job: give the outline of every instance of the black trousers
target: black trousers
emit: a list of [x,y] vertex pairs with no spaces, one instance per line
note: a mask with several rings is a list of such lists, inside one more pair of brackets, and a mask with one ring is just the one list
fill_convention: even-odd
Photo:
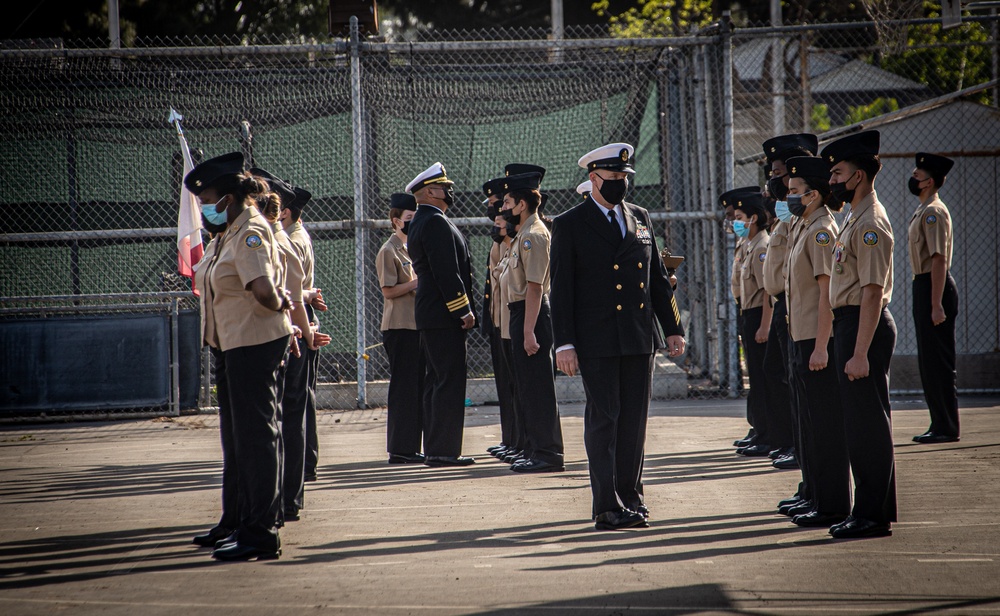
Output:
[[423,426],[423,393],[426,364],[420,344],[420,335],[418,331],[406,329],[390,329],[382,332],[383,345],[389,361],[390,375],[387,400],[387,453],[411,455],[422,451]]
[[507,377],[508,393],[512,402],[511,442],[508,444],[515,449],[523,452],[528,447],[524,421],[519,403],[518,387],[517,380],[514,375],[513,361],[513,347],[511,339],[500,336],[498,340],[500,341],[501,357],[504,363]]
[[233,410],[230,398],[226,367],[226,355],[220,349],[209,347],[214,359],[214,379],[219,407],[220,434],[223,466],[222,477],[222,512],[218,526],[232,531],[239,527],[240,520],[239,497],[239,472],[236,455]]
[[281,506],[279,495],[279,429],[277,421],[277,375],[280,363],[289,343],[289,338],[284,336],[271,342],[225,351],[226,373],[232,410],[232,421],[236,460],[239,469],[238,478],[240,508],[239,541],[243,544],[275,551],[281,545],[275,526]]
[[896,521],[897,512],[894,458],[889,397],[889,369],[896,338],[896,327],[888,307],[882,310],[867,356],[869,364],[869,377],[850,381],[844,371],[847,362],[853,355],[857,337],[860,309],[857,305],[834,309],[834,341],[837,375],[840,388],[848,451],[855,488],[852,515],[880,523]]
[[[308,370],[307,383],[308,388],[306,400],[306,433],[305,466],[304,474],[315,478],[317,472],[319,451],[319,443],[317,429],[316,402],[316,392],[318,381],[319,357],[319,351],[313,351],[306,347],[302,350],[302,354],[307,360]],[[305,308],[310,322],[319,325],[319,321],[311,305],[306,304]]]
[[769,427],[767,421],[768,383],[765,371],[764,361],[767,345],[756,342],[755,335],[761,324],[763,308],[744,309],[742,313],[742,328],[741,332],[749,381],[749,390],[747,398],[747,421],[754,429],[758,435],[756,443],[771,445]]
[[832,337],[827,344],[828,364],[823,370],[815,371],[809,369],[809,360],[815,348],[815,338],[793,342],[792,350],[795,354],[796,371],[793,377],[793,382],[797,388],[803,419],[802,447],[797,453],[803,473],[808,473],[809,497],[813,502],[817,511],[826,514],[849,514],[851,506],[850,468],[838,378],[834,364],[834,345]]
[[793,425],[791,405],[791,386],[789,380],[789,342],[786,301],[783,293],[775,300],[764,359],[764,369],[767,381],[767,407],[766,405],[768,438],[766,442],[775,449],[793,446]]
[[420,339],[427,364],[424,394],[424,408],[426,419],[424,426],[424,451],[426,455],[452,457],[461,455],[464,426],[464,407],[466,384],[466,331],[457,326],[453,328],[420,330]]
[[592,516],[622,508],[634,509],[643,503],[642,469],[653,363],[653,354],[591,358],[579,358],[579,366],[586,394],[584,437],[588,459],[593,501]]
[[525,301],[510,302],[510,328],[514,378],[517,382],[518,410],[524,424],[524,433],[527,440],[526,453],[531,458],[558,465],[563,463],[563,441],[555,390],[553,346],[553,331],[548,298],[543,296],[534,330],[539,349],[534,355],[528,356],[524,348]]
[[306,425],[307,407],[309,394],[308,387],[308,360],[306,343],[300,339],[300,357],[289,354],[285,371],[281,426],[283,450],[282,497],[284,510],[292,510],[297,511],[304,507],[304,480],[306,437],[307,430]]
[[494,378],[497,391],[501,426],[501,443],[507,446],[514,446],[517,442],[516,403],[512,387],[512,378],[504,354],[503,341],[499,327],[495,327],[491,330],[489,338],[492,364],[494,372]]
[[[795,494],[804,500],[811,500],[813,496],[809,452],[813,447],[810,441],[814,432],[809,420],[809,416],[805,409],[806,401],[802,392],[802,385],[798,377],[799,365],[799,355],[795,349],[795,343],[789,339],[789,374],[791,375],[792,395],[796,402],[793,406],[793,441],[796,452],[796,459],[799,464],[801,478]],[[828,360],[831,364],[835,361],[832,352]]]
[[960,436],[956,366],[955,323],[958,312],[959,298],[954,280],[949,272],[946,278],[942,302],[946,318],[945,322],[935,326],[931,317],[931,277],[928,273],[916,276],[912,282],[913,298],[912,309],[917,342],[919,370],[925,398],[931,417],[930,430],[936,433],[956,437]]

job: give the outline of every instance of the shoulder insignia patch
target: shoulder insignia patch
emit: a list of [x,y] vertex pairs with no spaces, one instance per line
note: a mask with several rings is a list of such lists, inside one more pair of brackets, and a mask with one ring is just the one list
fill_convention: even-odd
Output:
[[816,233],[815,237],[815,241],[818,245],[823,246],[829,245],[831,238],[830,234],[826,231],[822,230]]
[[262,239],[259,234],[254,233],[247,236],[244,241],[247,247],[253,250],[255,250],[261,247],[263,243]]
[[764,262],[766,257],[766,253],[764,252],[763,252],[759,254],[758,258],[760,262]]
[[932,225],[936,224],[937,220],[936,216],[933,214],[931,214],[926,216],[925,220],[926,224],[931,225]]
[[532,246],[531,241],[527,239],[525,239],[522,244],[523,249],[526,251],[530,251]]
[[863,238],[864,244],[870,246],[874,246],[878,243],[879,239],[877,232],[873,230],[869,230],[864,233]]

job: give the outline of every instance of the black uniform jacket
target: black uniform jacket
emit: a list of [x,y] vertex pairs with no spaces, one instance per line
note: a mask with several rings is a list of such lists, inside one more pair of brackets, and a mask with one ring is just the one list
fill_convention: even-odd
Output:
[[554,219],[551,243],[551,311],[554,329],[555,347],[573,344],[580,358],[649,354],[663,345],[653,319],[654,313],[666,336],[684,335],[679,312],[664,265],[658,254],[648,212],[643,208],[627,203],[622,204],[627,229],[624,238],[603,213],[604,209],[590,198]]
[[471,265],[468,245],[464,236],[439,208],[424,204],[420,204],[410,224],[407,240],[407,246],[418,281],[415,302],[415,320],[418,329],[433,329],[461,327],[462,317],[475,309],[471,304],[472,292]]

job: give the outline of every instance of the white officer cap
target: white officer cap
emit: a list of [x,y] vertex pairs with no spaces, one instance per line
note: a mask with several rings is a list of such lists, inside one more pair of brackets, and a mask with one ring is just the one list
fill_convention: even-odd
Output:
[[445,167],[439,162],[436,162],[424,171],[419,174],[407,184],[406,189],[407,192],[413,193],[420,189],[432,184],[439,184],[452,185],[455,183],[447,178]]
[[576,188],[576,192],[580,194],[584,194],[592,192],[592,183],[589,179],[585,181],[580,183]]
[[630,173],[635,173],[631,163],[634,153],[634,147],[626,143],[613,143],[592,150],[579,159],[578,164],[589,172],[600,169]]

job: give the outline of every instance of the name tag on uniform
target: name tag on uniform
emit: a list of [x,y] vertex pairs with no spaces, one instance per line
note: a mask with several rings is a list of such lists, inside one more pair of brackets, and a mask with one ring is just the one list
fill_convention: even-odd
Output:
[[652,240],[649,230],[645,225],[641,223],[637,223],[636,236],[639,242],[643,244],[651,244]]

